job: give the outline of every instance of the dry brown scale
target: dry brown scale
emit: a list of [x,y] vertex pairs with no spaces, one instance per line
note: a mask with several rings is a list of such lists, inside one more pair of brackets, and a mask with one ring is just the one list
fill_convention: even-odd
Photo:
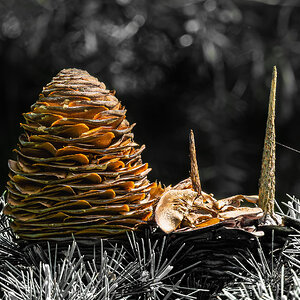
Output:
[[24,116],[26,122],[22,125],[24,132],[19,139],[18,149],[13,150],[17,153],[17,159],[9,161],[9,180],[7,184],[7,203],[4,213],[12,218],[11,227],[20,238],[26,240],[57,240],[75,237],[94,237],[98,238],[118,236],[143,224],[151,217],[155,194],[162,192],[156,183],[150,183],[146,176],[150,170],[147,163],[142,163],[141,154],[145,147],[134,143],[132,129],[135,124],[130,125],[126,118],[126,111],[116,97],[114,91],[107,90],[105,84],[84,71],[76,69],[65,69],[60,72],[43,89],[38,100]]
[[242,195],[236,195],[218,200],[214,198],[212,194],[208,194],[201,190],[200,193],[196,192],[191,177],[179,183],[173,187],[168,187],[161,197],[156,207],[155,214],[155,220],[159,227],[166,233],[181,232],[210,227],[218,224],[226,227],[237,228],[244,230],[258,236],[263,235],[263,232],[257,230],[255,223],[263,217],[263,210],[258,207],[241,206],[242,201],[245,200],[254,204],[258,201],[258,196],[254,195],[250,196]]
[[258,196],[236,195],[218,200],[213,197],[213,194],[208,194],[202,191],[197,162],[194,135],[191,129],[190,136],[190,157],[191,165],[190,178],[184,180],[173,187],[168,187],[161,196],[156,207],[155,214],[155,220],[159,227],[166,233],[170,233],[174,232],[178,233],[212,226],[219,224],[226,227],[237,228],[250,232],[255,235],[260,236],[264,233],[256,230],[255,222],[263,217],[263,210],[259,207],[240,206],[243,199],[255,204],[258,200]]

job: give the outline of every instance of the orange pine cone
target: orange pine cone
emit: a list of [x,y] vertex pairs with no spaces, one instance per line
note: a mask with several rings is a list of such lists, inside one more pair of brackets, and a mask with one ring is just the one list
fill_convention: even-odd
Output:
[[141,154],[145,147],[137,144],[133,141],[132,126],[126,119],[126,111],[114,95],[114,91],[107,90],[104,84],[84,71],[76,69],[64,69],[45,87],[30,112],[24,114],[25,123],[21,125],[25,132],[20,136],[18,148],[14,150],[17,154],[17,159],[9,161],[9,180],[7,184],[7,204],[4,211],[12,219],[11,227],[20,238],[26,240],[55,240],[76,237],[91,237],[102,238],[120,235],[127,231],[136,229],[151,217],[153,200],[150,194],[151,189],[156,188],[156,183],[150,183],[146,177],[150,170],[147,163],[142,163]]

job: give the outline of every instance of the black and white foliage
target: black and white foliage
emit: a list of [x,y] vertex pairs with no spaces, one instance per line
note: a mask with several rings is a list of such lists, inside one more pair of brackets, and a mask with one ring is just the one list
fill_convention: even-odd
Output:
[[[133,299],[196,299],[201,295],[199,285],[191,285],[187,288],[183,273],[197,266],[201,262],[195,261],[194,265],[188,264],[179,271],[176,267],[176,261],[184,256],[184,242],[171,256],[167,238],[153,239],[147,237],[141,238],[132,233],[127,236],[126,243],[110,244],[102,240],[98,246],[90,246],[88,254],[75,239],[68,247],[63,248],[59,245],[49,243],[46,247],[38,244],[28,247],[20,246],[9,226],[9,221],[4,215],[0,214],[0,298],[6,300],[56,300]],[[241,272],[229,274],[235,279],[225,285],[221,293],[213,295],[211,299],[249,300],[254,299],[277,300],[300,299],[300,234],[296,229],[295,234],[286,238],[287,242],[282,249],[272,248],[269,253],[262,242],[257,241],[257,251],[251,251],[234,259]],[[300,202],[297,198],[289,196],[289,201],[284,205],[289,207],[286,213],[281,210],[282,217],[297,227],[300,218]],[[209,294],[204,292],[206,300]]]
[[[75,241],[63,252],[59,251],[57,246],[53,249],[48,243],[48,250],[44,250],[37,245],[24,251],[22,259],[20,247],[13,241],[14,237],[7,226],[7,220],[1,215],[0,248],[1,261],[0,266],[0,284],[3,300],[31,300],[36,299],[59,300],[128,299],[168,299],[172,296],[178,299],[196,299],[195,294],[200,289],[184,288],[179,285],[184,275],[185,268],[179,272],[172,272],[176,255],[169,260],[164,258],[165,238],[159,248],[158,241],[153,242],[138,238],[133,234],[127,237],[130,245],[129,249],[116,245],[110,246],[108,251],[101,240],[100,249],[94,249],[94,259],[88,259],[80,252],[80,248]],[[183,249],[179,249],[178,254]]]
[[[244,271],[239,274],[233,274],[236,278],[234,282],[226,286],[217,298],[234,300],[241,299],[247,300],[256,299],[275,300],[300,299],[300,233],[295,227],[297,234],[289,236],[286,244],[283,249],[276,249],[281,252],[278,254],[273,248],[270,254],[265,253],[260,244],[258,248],[258,255],[254,256],[251,252],[249,257],[245,258],[245,263],[237,260],[237,264],[241,266]],[[300,220],[300,201],[296,197],[288,195],[289,201],[281,203],[288,208],[286,213],[278,206],[281,215],[286,222],[297,227]]]

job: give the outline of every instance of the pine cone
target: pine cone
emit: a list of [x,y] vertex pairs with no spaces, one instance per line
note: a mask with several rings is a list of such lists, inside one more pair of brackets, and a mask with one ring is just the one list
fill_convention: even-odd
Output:
[[101,238],[121,235],[127,231],[136,229],[151,217],[153,200],[149,192],[158,185],[148,182],[147,175],[150,170],[147,163],[142,163],[141,154],[145,147],[134,142],[131,131],[135,124],[130,125],[125,116],[126,111],[114,95],[114,91],[107,90],[105,84],[84,71],[76,69],[64,69],[44,88],[38,100],[24,116],[26,122],[21,125],[26,133],[20,135],[18,149],[13,150],[17,153],[17,160],[9,160],[10,178],[7,185],[7,203],[4,212],[12,218],[11,227],[20,238],[26,240],[49,240],[68,239],[73,235],[77,237],[92,237]]

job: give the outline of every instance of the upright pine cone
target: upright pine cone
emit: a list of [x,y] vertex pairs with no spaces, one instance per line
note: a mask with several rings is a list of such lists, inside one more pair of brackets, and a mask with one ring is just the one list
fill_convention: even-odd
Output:
[[26,133],[20,135],[18,149],[13,150],[17,153],[17,160],[9,160],[10,178],[7,185],[7,203],[4,213],[12,218],[11,227],[20,238],[27,240],[53,240],[70,238],[72,234],[76,237],[107,237],[120,235],[129,230],[133,230],[149,219],[152,214],[152,202],[150,192],[157,184],[148,182],[147,175],[150,170],[147,163],[142,163],[141,156],[144,146],[140,146],[133,141],[132,127],[136,124],[130,125],[125,116],[126,111],[114,95],[114,91],[107,90],[105,85],[84,71],[76,69],[64,69],[44,88],[38,100],[24,116],[26,123],[21,125]]

